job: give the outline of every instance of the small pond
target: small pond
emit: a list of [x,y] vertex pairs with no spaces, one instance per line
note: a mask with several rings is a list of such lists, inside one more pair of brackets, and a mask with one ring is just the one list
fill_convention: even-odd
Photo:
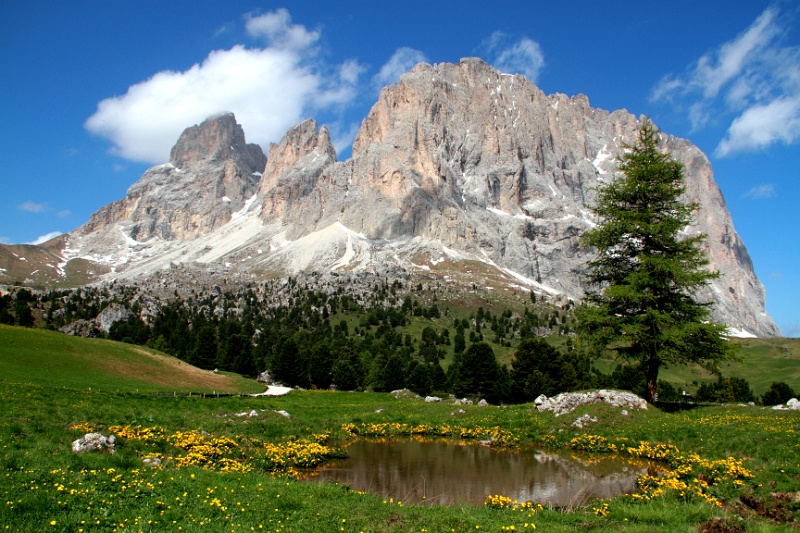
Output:
[[615,458],[605,458],[601,460],[577,459],[570,455],[536,450],[505,451],[470,445],[465,446],[443,441],[406,440],[390,441],[358,440],[347,446],[348,459],[334,461],[312,472],[309,481],[333,481],[348,485],[355,490],[365,491],[387,499],[391,498],[404,503],[424,503],[438,505],[459,504],[482,505],[489,494],[501,494],[519,501],[529,501],[555,506],[583,505],[596,498],[610,498],[618,494],[636,492],[635,483],[638,476],[647,471],[647,466],[637,465]]

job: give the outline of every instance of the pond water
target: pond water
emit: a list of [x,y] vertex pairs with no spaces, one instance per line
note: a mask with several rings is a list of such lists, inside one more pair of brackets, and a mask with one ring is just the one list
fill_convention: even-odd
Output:
[[519,501],[529,501],[555,506],[583,505],[596,498],[610,498],[618,494],[636,492],[635,481],[639,475],[647,472],[647,466],[635,465],[617,458],[594,460],[575,458],[569,455],[537,450],[505,451],[470,445],[466,446],[443,441],[406,440],[398,441],[379,441],[359,440],[347,446],[348,459],[335,461],[313,471],[309,479],[316,481],[334,481],[348,485],[355,490],[365,491],[387,499],[392,498],[396,501],[442,505],[463,503],[481,506],[489,494],[501,494]]

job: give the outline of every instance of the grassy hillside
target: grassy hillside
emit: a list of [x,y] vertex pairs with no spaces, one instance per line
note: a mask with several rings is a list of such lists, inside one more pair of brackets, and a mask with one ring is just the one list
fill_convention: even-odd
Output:
[[[784,381],[796,391],[800,391],[800,339],[786,338],[776,338],[774,339],[741,339],[736,341],[740,346],[738,353],[739,360],[730,361],[722,364],[720,368],[723,376],[746,378],[757,397],[763,395],[773,382]],[[708,381],[716,379],[711,373],[697,366],[669,368],[663,371],[660,377],[679,387],[692,392],[696,390],[695,382]]]
[[[788,522],[800,521],[800,504],[794,499],[800,488],[797,434],[800,412],[720,405],[672,415],[653,408],[626,412],[606,405],[587,406],[560,417],[540,412],[531,404],[483,407],[397,398],[389,394],[297,390],[284,397],[234,397],[209,399],[133,394],[129,391],[185,390],[252,391],[261,389],[251,380],[203,371],[153,350],[104,340],[76,338],[47,330],[0,326],[0,392],[4,413],[0,420],[0,488],[6,499],[0,510],[0,522],[12,531],[182,531],[186,532],[277,531],[318,532],[523,531],[536,529],[564,533],[575,530],[649,532],[777,532],[794,530]],[[340,456],[340,449],[359,434],[386,437],[460,435],[459,445],[468,445],[491,434],[498,442],[571,451],[592,462],[621,454],[657,461],[649,464],[661,476],[641,478],[642,493],[572,508],[409,505],[333,483],[307,484],[294,480],[308,474],[306,467]],[[800,353],[800,339],[744,340],[741,351],[749,360],[722,369],[761,384],[796,375]],[[69,454],[70,443],[90,430],[119,437],[116,454]],[[143,457],[159,457],[164,461],[159,468],[142,468]],[[585,430],[571,424],[584,414],[596,420]],[[253,411],[259,416],[239,417],[235,414]],[[699,378],[687,369],[685,380]]]
[[[772,383],[781,381],[785,382],[796,391],[800,391],[800,338],[775,338],[773,339],[737,339],[733,341],[740,346],[737,352],[737,360],[729,361],[722,364],[720,368],[722,376],[744,378],[749,382],[756,396],[760,397],[767,391]],[[658,378],[669,382],[678,389],[693,393],[697,390],[699,382],[716,380],[716,375],[696,365],[662,368]],[[610,372],[616,364],[612,360],[601,360],[595,364],[602,372]]]
[[234,374],[222,373],[218,374],[199,369],[177,359],[147,348],[101,339],[87,339],[41,329],[32,329],[0,325],[0,375],[3,381],[80,389],[89,388],[103,390],[135,391],[260,392],[264,387],[253,380],[246,379]]
[[[196,368],[177,359],[148,348],[98,339],[84,339],[46,330],[0,326],[0,371],[5,381],[77,388],[95,387],[102,390],[195,391],[256,392],[262,386],[233,374],[223,373],[216,374]],[[747,379],[756,395],[762,396],[774,381],[785,381],[796,391],[800,391],[800,339],[737,339],[739,360],[724,363],[720,369],[725,377],[741,377]],[[664,368],[659,376],[681,390],[695,392],[699,383],[716,379],[711,373],[697,366]],[[431,325],[438,330],[450,326],[451,318],[428,320],[414,317],[408,327],[400,328],[418,340],[424,326]],[[490,342],[501,363],[509,366],[515,350]],[[595,363],[601,371],[609,372],[615,363],[602,360]],[[452,346],[447,346],[443,367],[447,367],[452,360]],[[358,326],[360,316],[353,315],[350,321],[351,330]]]
[[65,245],[66,236],[62,235],[40,245],[18,244],[12,245],[0,244],[0,283],[9,283],[37,288],[62,287],[77,287],[91,282],[99,276],[108,272],[110,268],[85,259],[75,258],[62,265],[62,251]]

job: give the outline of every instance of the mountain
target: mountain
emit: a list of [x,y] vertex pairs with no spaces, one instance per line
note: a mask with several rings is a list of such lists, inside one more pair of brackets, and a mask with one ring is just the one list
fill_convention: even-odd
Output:
[[[590,211],[598,183],[614,179],[615,159],[635,137],[640,121],[625,110],[610,112],[590,107],[587,96],[546,95],[524,76],[499,73],[479,59],[464,59],[458,64],[419,65],[383,91],[356,135],[350,160],[338,161],[327,129],[308,119],[290,129],[279,143],[270,145],[266,162],[260,148],[245,143],[244,134],[232,114],[219,115],[185,131],[173,150],[169,163],[149,169],[121,200],[99,210],[90,220],[65,238],[61,254],[64,264],[80,257],[110,271],[108,277],[136,280],[178,263],[252,278],[314,270],[379,270],[394,266],[451,281],[461,272],[494,271],[510,286],[563,299],[581,297],[580,277],[591,251],[579,247],[579,235],[598,222]],[[712,266],[722,274],[703,296],[715,301],[714,318],[743,333],[766,337],[780,334],[765,310],[765,292],[730,218],[707,157],[691,142],[663,134],[663,146],[685,167],[688,200],[700,203],[695,225],[686,232],[707,234],[706,247]]]
[[128,190],[125,198],[112,203],[96,212],[89,221],[74,232],[75,237],[90,235],[94,236],[111,228],[119,228],[126,237],[136,241],[159,239],[168,241],[194,239],[217,229],[229,222],[234,213],[244,207],[246,201],[256,191],[266,159],[261,148],[253,144],[246,144],[243,130],[230,112],[209,119],[200,126],[194,126],[185,130],[172,150],[169,163],[151,168]]

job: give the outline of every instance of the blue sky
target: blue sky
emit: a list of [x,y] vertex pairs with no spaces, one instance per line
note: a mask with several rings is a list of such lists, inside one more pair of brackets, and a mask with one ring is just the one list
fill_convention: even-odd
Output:
[[767,290],[767,308],[785,336],[800,336],[800,170],[800,1],[719,0],[656,2],[417,1],[185,2],[107,1],[3,2],[0,6],[0,112],[3,118],[0,133],[0,243],[26,243],[76,228],[101,206],[120,198],[149,165],[165,162],[181,130],[218,111],[234,111],[250,142],[275,143],[289,126],[310,116],[330,127],[341,159],[349,154],[349,144],[381,88],[417,62],[457,62],[461,57],[478,56],[504,71],[524,73],[547,93],[586,94],[594,107],[649,115],[664,132],[692,140],[708,155],[738,231]]

